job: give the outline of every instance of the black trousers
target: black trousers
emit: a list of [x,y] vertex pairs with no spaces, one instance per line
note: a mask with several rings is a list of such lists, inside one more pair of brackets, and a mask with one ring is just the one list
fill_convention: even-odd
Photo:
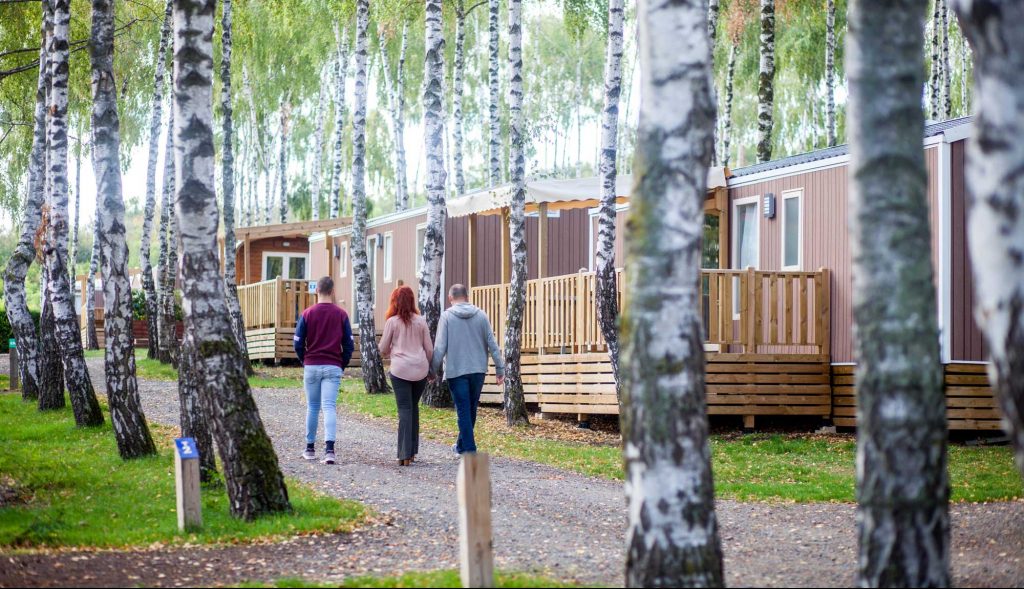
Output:
[[427,380],[409,381],[390,375],[392,385],[395,395],[399,418],[397,452],[397,459],[402,460],[412,459],[419,452],[419,405]]

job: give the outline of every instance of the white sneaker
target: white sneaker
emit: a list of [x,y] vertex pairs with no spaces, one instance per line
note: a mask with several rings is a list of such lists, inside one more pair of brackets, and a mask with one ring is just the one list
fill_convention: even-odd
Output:
[[336,456],[334,450],[326,451],[324,461],[323,459],[323,464],[328,465],[334,465],[336,461]]
[[303,460],[312,461],[316,460],[316,455],[315,450],[306,449],[302,455]]

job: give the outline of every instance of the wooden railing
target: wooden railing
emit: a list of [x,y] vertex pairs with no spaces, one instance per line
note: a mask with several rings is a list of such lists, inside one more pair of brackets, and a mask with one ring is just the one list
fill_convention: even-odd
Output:
[[280,278],[241,286],[238,287],[238,295],[246,330],[274,327],[294,327],[302,311],[316,302],[316,295],[307,291],[308,282],[303,280],[288,280]]
[[[829,271],[824,269],[814,272],[742,270],[703,270],[701,278],[702,292],[701,309],[704,325],[704,337],[710,351],[748,353],[799,353],[830,354]],[[599,326],[595,301],[596,277],[592,271],[527,281],[522,347],[528,350],[583,352],[603,349],[604,341]],[[500,345],[504,338],[508,296],[508,284],[473,287],[471,300],[491,318]],[[626,292],[620,269],[617,273],[620,309]]]

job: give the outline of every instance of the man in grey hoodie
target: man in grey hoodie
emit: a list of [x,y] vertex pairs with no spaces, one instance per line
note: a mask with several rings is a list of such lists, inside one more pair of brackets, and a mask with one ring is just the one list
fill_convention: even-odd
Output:
[[504,384],[504,363],[487,316],[478,308],[470,303],[466,285],[456,284],[449,289],[450,308],[441,314],[438,325],[431,366],[432,374],[438,374],[444,361],[444,376],[447,380],[457,412],[459,436],[453,449],[456,454],[476,452],[474,433],[477,412],[485,376],[488,370],[488,354],[493,360],[499,385]]

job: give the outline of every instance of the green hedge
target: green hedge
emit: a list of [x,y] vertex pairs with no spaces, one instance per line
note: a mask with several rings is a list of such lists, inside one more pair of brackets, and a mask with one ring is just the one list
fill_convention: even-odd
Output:
[[[5,353],[9,352],[8,345],[9,339],[14,337],[7,315],[6,310],[4,305],[0,305],[0,352]],[[39,312],[34,310],[29,310],[37,327],[39,323]]]

